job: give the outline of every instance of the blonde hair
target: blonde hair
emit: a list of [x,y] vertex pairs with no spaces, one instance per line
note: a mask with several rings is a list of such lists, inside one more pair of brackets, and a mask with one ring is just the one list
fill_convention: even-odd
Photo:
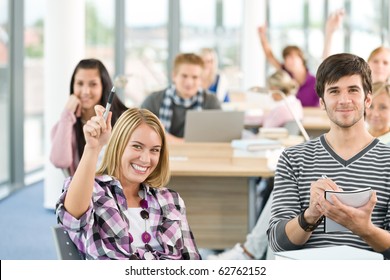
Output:
[[212,55],[213,57],[214,64],[213,67],[213,74],[215,74],[217,72],[218,68],[218,58],[217,54],[215,50],[211,48],[202,48],[200,51],[200,56],[202,57],[206,55]]
[[282,91],[285,95],[294,94],[295,94],[298,88],[298,84],[297,83],[286,71],[282,70],[279,70],[274,73],[268,77],[267,82],[267,86],[270,88],[276,88]]
[[[208,55],[212,56],[213,60],[213,64],[211,69],[209,70],[211,71],[205,71],[203,77],[203,86],[207,88],[214,83],[213,82],[215,81],[218,70],[218,58],[217,54],[215,50],[211,48],[202,48],[199,55],[204,59],[204,58],[204,57]],[[204,61],[206,67],[206,63],[205,60]]]
[[164,128],[158,118],[153,113],[146,109],[132,108],[124,112],[117,121],[115,127],[114,127],[101,164],[95,175],[101,175],[106,174],[118,178],[121,172],[121,159],[125,149],[132,134],[140,125],[145,124],[154,129],[161,139],[162,143],[158,165],[152,173],[146,178],[145,182],[156,188],[166,186],[170,178],[169,163],[169,155],[167,147]]
[[376,82],[372,84],[372,89],[373,91],[372,98],[374,98],[380,94],[384,92],[390,97],[390,84],[389,84],[385,82]]
[[368,62],[373,59],[373,57],[377,55],[382,52],[387,52],[390,56],[390,49],[386,47],[382,46],[381,46],[379,47],[378,47],[371,52],[367,60],[367,62]]

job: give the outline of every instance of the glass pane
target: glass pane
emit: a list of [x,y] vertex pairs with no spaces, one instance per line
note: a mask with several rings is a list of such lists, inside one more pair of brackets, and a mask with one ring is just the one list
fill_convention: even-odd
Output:
[[111,75],[112,77],[115,67],[114,62],[115,19],[115,0],[108,1],[92,0],[86,0],[86,45],[85,49],[86,57],[92,57],[101,60]]
[[167,84],[167,76],[166,69],[168,53],[168,39],[167,35],[168,9],[168,0],[162,0],[158,1],[152,0],[145,0],[141,1],[126,1],[125,6],[126,11],[125,14],[126,25],[125,30],[125,50],[126,54],[125,69],[128,81],[127,85],[124,91],[125,103],[129,106],[139,106],[147,95],[153,91],[163,89]]
[[181,52],[197,52],[203,47],[214,48],[218,54],[220,71],[225,74],[229,83],[229,88],[240,88],[241,72],[239,65],[241,65],[241,39],[242,31],[241,29],[243,17],[243,1],[231,0],[218,0],[214,1],[206,0],[193,1],[189,0],[184,0],[180,2],[181,6]]
[[[345,27],[348,21],[348,17],[349,16],[345,15],[343,21],[343,26],[342,26],[335,32],[333,36],[331,50],[331,54],[339,53],[347,51],[346,50],[345,41],[346,31]],[[344,1],[336,0],[332,0],[328,2],[329,7],[328,16],[333,12],[334,12],[341,9],[345,9]],[[316,0],[311,0],[314,1]]]
[[24,96],[25,107],[24,110],[25,115],[24,126],[24,150],[25,156],[24,167],[26,173],[43,167],[44,161],[44,149],[43,145],[44,139],[43,122],[44,100],[44,77],[43,73],[44,57],[43,53],[44,47],[44,26],[45,0],[25,0],[25,19],[24,38],[25,52],[24,69],[25,73]]
[[323,31],[324,25],[324,1],[316,0],[309,0],[309,12],[308,35],[308,49],[306,52],[305,50],[308,67],[314,74],[322,60],[324,39],[324,35]]
[[360,56],[365,59],[367,59],[371,51],[381,45],[381,13],[378,11],[382,11],[381,4],[382,0],[361,0],[357,1],[351,1],[351,14],[350,18],[351,30],[351,52],[356,54]]
[[[282,54],[282,49],[288,45],[296,45],[301,48],[306,54],[305,45],[304,22],[304,0],[287,1],[281,0],[271,0],[273,1],[268,1],[270,14],[269,15],[269,21],[267,30],[268,32],[268,36],[274,55],[279,61],[283,61]],[[269,69],[271,72],[275,69]]]
[[9,111],[10,106],[8,77],[9,65],[9,33],[8,28],[9,24],[8,5],[8,0],[0,0],[0,156],[0,198],[1,196],[1,185],[4,183],[9,181],[9,152],[10,148],[9,139]]

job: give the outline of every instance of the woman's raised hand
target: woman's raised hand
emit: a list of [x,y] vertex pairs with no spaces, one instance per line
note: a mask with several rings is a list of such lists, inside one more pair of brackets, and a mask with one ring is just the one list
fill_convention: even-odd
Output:
[[83,127],[83,130],[86,142],[86,147],[91,148],[102,148],[106,144],[107,144],[112,131],[111,122],[112,113],[110,111],[106,121],[104,119],[103,114],[105,110],[104,106],[98,105],[94,107],[96,115],[91,118]]

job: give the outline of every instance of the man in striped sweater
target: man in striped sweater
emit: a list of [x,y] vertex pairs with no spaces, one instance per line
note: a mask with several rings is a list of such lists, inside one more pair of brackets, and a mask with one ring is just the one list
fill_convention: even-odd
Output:
[[[324,60],[317,71],[316,91],[320,98],[320,105],[326,111],[331,122],[330,130],[326,134],[302,144],[288,148],[283,152],[279,160],[275,176],[272,209],[268,232],[269,244],[273,251],[281,251],[340,245],[347,245],[382,253],[386,258],[390,258],[390,148],[369,134],[364,123],[365,110],[371,105],[372,97],[371,72],[367,63],[360,57],[345,53],[331,56]],[[343,204],[337,198],[333,199],[334,205],[324,199],[324,190],[348,191],[362,189],[370,186],[373,192],[369,201],[363,207],[355,208]],[[323,216],[330,218],[350,231],[324,233]]]

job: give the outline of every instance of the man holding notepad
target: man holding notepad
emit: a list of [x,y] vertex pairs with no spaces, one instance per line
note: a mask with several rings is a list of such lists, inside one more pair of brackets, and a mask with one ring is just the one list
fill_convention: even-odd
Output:
[[[364,123],[365,110],[370,107],[372,98],[371,72],[367,63],[361,58],[351,54],[336,54],[325,59],[317,71],[316,91],[320,98],[320,105],[327,112],[331,125],[329,132],[305,143],[286,149],[280,157],[276,171],[272,210],[268,232],[269,244],[274,251],[283,251],[340,245],[346,245],[382,253],[386,259],[390,257],[390,148],[369,134]],[[371,187],[368,201],[359,206],[347,206],[334,194],[330,194],[331,199],[326,200],[325,191],[346,192],[356,192]],[[324,227],[325,220],[332,221],[340,225],[341,231],[325,232]]]

